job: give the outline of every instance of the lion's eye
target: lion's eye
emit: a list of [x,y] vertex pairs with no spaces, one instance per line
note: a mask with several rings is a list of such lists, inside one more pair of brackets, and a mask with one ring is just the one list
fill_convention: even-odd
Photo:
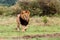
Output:
[[22,14],[24,14],[23,12]]
[[27,13],[27,11],[24,12]]

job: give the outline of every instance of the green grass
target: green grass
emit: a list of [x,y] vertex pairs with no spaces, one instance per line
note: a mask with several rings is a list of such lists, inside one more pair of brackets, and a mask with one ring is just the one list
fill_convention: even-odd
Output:
[[[34,25],[36,22],[32,23],[28,25],[28,30],[27,28],[26,32],[22,32],[21,29],[18,33],[15,28],[16,28],[16,26],[15,17],[9,18],[11,17],[1,17],[0,20],[0,37],[15,37],[28,35],[41,34],[47,34],[60,33],[60,25],[54,25],[46,26]],[[29,40],[60,40],[60,38],[56,37],[57,38],[38,38],[26,39]],[[10,40],[10,39],[11,38],[7,39]],[[30,22],[32,22],[31,20]]]
[[[21,40],[60,40],[60,37],[55,37],[57,38],[36,38],[24,39],[23,39],[22,38],[17,40]],[[14,39],[9,38],[7,39],[4,40],[16,40],[18,39]]]
[[51,26],[38,26],[30,25],[27,30],[27,31],[23,33],[20,29],[20,32],[17,32],[15,28],[16,28],[16,25],[14,24],[10,24],[12,25],[0,25],[0,37],[4,37],[11,36],[22,36],[27,35],[40,34],[48,34],[55,33],[59,33],[60,31],[60,26],[55,26],[57,25]]
[[34,38],[28,40],[60,40],[60,37],[56,37],[58,38]]

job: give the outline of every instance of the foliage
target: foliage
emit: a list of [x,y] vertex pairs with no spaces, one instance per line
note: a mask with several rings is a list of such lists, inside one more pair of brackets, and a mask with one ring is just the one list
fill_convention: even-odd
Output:
[[60,14],[60,6],[58,1],[54,0],[49,0],[51,1],[45,0],[46,1],[40,0],[36,0],[38,1],[29,1],[31,2],[24,1],[26,2],[17,1],[15,5],[9,7],[5,6],[0,6],[0,15],[15,15],[20,12],[20,11],[25,9],[26,10],[30,10],[31,14],[31,16],[41,16],[48,15],[49,16],[57,14],[55,13]]
[[14,12],[14,10],[6,6],[0,6],[0,15],[9,16],[7,15],[12,15]]
[[26,2],[21,2],[19,3],[21,8],[22,9],[26,9],[31,11],[31,15],[34,16],[34,15],[41,16],[47,15],[50,16],[56,14],[58,12],[57,7],[58,3],[57,5],[58,2],[55,0],[55,2],[52,2],[52,0],[48,1],[48,0],[45,1],[41,0],[36,0],[38,1]]
[[44,25],[45,24],[49,21],[48,20],[46,16],[44,16],[42,22],[43,20]]

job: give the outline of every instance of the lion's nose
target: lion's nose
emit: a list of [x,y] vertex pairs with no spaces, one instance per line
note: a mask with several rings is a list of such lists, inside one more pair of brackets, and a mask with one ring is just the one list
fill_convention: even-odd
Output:
[[25,18],[28,19],[28,17]]
[[28,20],[28,18],[29,17],[25,16],[25,20]]

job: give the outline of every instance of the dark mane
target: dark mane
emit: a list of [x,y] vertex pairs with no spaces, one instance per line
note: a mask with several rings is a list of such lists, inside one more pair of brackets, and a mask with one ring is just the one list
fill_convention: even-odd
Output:
[[27,21],[23,19],[20,17],[20,23],[25,26],[27,26],[27,25],[29,21]]

